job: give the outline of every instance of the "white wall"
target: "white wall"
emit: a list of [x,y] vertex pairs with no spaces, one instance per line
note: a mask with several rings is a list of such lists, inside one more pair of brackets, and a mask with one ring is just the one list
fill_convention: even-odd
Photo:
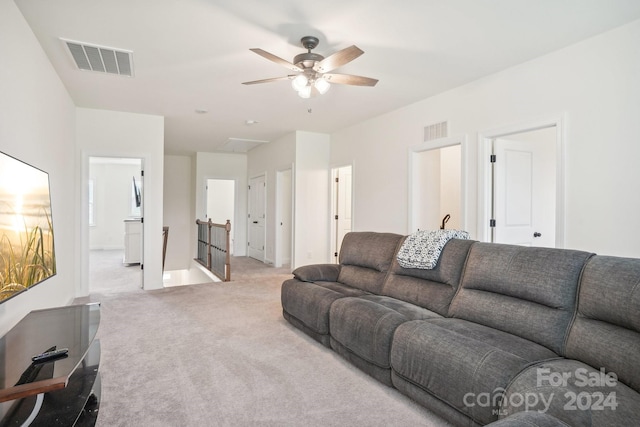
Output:
[[55,235],[57,274],[27,291],[0,305],[0,335],[3,335],[31,310],[66,305],[74,298],[78,267],[75,249],[78,242],[74,168],[76,163],[74,145],[75,108],[71,99],[22,15],[12,1],[0,1],[0,56],[3,62],[0,71],[0,150],[49,173],[52,204],[52,216]]
[[406,155],[408,147],[421,142],[423,128],[426,124],[448,120],[451,135],[467,135],[469,139],[466,180],[468,231],[476,235],[477,199],[478,133],[505,126],[535,121],[542,117],[564,114],[566,119],[565,208],[565,246],[605,254],[640,257],[640,247],[637,238],[640,232],[640,169],[637,165],[640,154],[640,86],[637,81],[640,70],[640,56],[637,46],[640,35],[640,20],[630,24],[553,53],[335,133],[331,136],[331,164],[347,164],[353,161],[356,165],[354,188],[354,229],[407,233],[407,178]]
[[330,171],[329,167],[330,147],[330,135],[306,132],[296,132],[296,148],[294,178],[294,258],[291,266],[295,268],[303,265],[329,262],[330,248]]
[[276,210],[276,192],[277,188],[276,177],[279,170],[291,169],[295,160],[296,144],[296,133],[291,133],[277,140],[264,144],[260,145],[248,152],[248,176],[253,177],[264,174],[266,181],[266,219],[265,262],[270,263],[275,263],[275,246],[277,225]]
[[206,179],[228,179],[235,180],[236,184],[235,198],[236,202],[235,217],[231,219],[231,226],[234,231],[234,256],[245,256],[247,251],[247,188],[248,184],[247,163],[247,155],[238,153],[208,153],[198,152],[196,156],[195,195],[195,216],[191,219],[193,224],[192,233],[194,240],[192,247],[192,258],[196,257],[195,239],[197,235],[197,229],[195,223],[196,219],[204,220],[206,213]]
[[209,179],[207,186],[207,219],[211,219],[213,223],[221,224],[225,224],[227,220],[231,220],[234,216],[235,190],[235,181],[223,179]]
[[414,193],[413,191],[416,222],[413,228],[423,230],[432,230],[437,229],[441,216],[441,149],[436,149],[421,152],[416,154],[415,169]]
[[329,234],[330,196],[329,144],[330,135],[298,131],[253,149],[248,154],[248,176],[266,175],[267,202],[266,217],[266,245],[265,261],[271,263],[275,262],[275,244],[278,227],[276,191],[277,187],[277,172],[292,168],[293,203],[294,216],[293,221],[293,257],[290,267],[295,268],[302,265],[328,262],[330,238]]
[[193,232],[195,225],[195,184],[193,163],[195,159],[188,156],[166,155],[164,161],[164,171],[163,224],[169,228],[165,265],[165,270],[188,270],[194,257],[196,237]]
[[461,208],[460,204],[461,196],[461,145],[454,145],[415,153],[415,179],[412,184],[414,197],[413,204],[415,211],[415,223],[411,232],[417,229],[424,230],[435,230],[440,228],[444,216],[448,214],[450,218],[446,225],[446,229],[459,229],[461,225]]
[[78,291],[79,295],[88,295],[88,220],[87,211],[88,201],[87,196],[89,165],[89,156],[106,157],[122,157],[141,158],[144,172],[143,253],[143,286],[145,290],[162,288],[162,243],[163,209],[164,117],[138,114],[81,108],[76,108],[76,128],[77,160],[80,165],[78,169],[77,184],[82,215],[77,227],[81,237],[77,258],[81,260],[81,282]]
[[449,220],[445,225],[446,229],[461,229],[462,219],[462,214],[461,199],[462,195],[461,180],[461,158],[462,154],[461,145],[453,145],[455,146],[445,147],[440,149],[441,170],[440,181],[441,186],[440,191],[440,218],[438,226],[442,226],[442,220],[447,214],[451,215]]

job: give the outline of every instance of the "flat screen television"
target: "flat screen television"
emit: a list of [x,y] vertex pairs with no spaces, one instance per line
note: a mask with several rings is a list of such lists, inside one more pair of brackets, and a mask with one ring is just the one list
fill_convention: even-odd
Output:
[[0,151],[0,303],[5,301],[29,289],[56,274],[56,266],[49,180],[47,173]]

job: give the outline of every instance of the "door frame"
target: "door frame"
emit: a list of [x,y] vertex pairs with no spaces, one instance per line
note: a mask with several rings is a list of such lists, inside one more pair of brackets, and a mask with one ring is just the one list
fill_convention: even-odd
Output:
[[565,243],[565,163],[566,159],[565,152],[565,125],[566,119],[565,114],[558,114],[483,131],[478,133],[478,190],[477,240],[485,242],[491,242],[491,230],[490,223],[492,208],[493,185],[491,164],[489,159],[492,153],[492,139],[507,137],[516,134],[539,130],[556,126],[556,248],[563,248]]
[[468,220],[467,193],[468,147],[467,135],[457,135],[459,136],[445,137],[423,142],[412,146],[408,148],[408,215],[407,222],[408,226],[407,233],[409,234],[415,232],[416,215],[413,196],[416,186],[414,183],[418,155],[423,152],[457,145],[461,145],[461,178],[460,176],[461,187],[460,191],[461,195],[460,203],[462,220],[461,223],[461,229],[465,230],[470,221]]
[[[134,153],[113,153],[96,150],[82,150],[81,155],[80,180],[80,184],[78,188],[80,204],[80,214],[79,257],[80,261],[79,282],[77,289],[79,295],[89,295],[90,291],[89,282],[90,265],[89,261],[90,241],[89,206],[89,197],[88,190],[91,166],[91,158],[114,158],[133,159],[140,160],[140,165],[141,171],[145,171],[145,166],[148,161],[148,156],[142,154],[138,155]],[[145,283],[151,283],[150,279],[151,269],[143,269],[146,260],[144,238],[146,234],[147,223],[142,222],[141,260],[140,267],[142,271],[141,277],[140,288],[146,291]],[[144,176],[141,176],[142,183],[141,188],[141,217],[144,217],[144,206],[148,202],[145,196],[145,187]]]
[[352,176],[350,189],[351,213],[351,230],[354,230],[355,208],[355,199],[354,195],[355,181],[355,162],[344,164],[331,167],[330,174],[330,213],[329,217],[330,221],[329,231],[330,229],[329,258],[333,262],[337,262],[337,258],[334,255],[335,252],[339,251],[337,247],[337,227],[336,220],[334,219],[337,212],[337,198],[338,194],[335,183],[339,169],[347,167],[351,167],[351,176]]
[[295,192],[294,183],[294,164],[276,170],[276,197],[274,225],[275,225],[275,242],[274,267],[282,267],[284,260],[282,236],[282,231],[278,223],[282,217],[282,205],[285,196],[282,191],[283,174],[289,171],[290,177],[290,193],[289,195],[291,207],[290,218],[291,216],[290,232],[291,236],[290,243],[289,265],[293,266],[293,259],[295,251],[294,244],[295,241],[294,236],[295,224],[294,209],[294,196]]

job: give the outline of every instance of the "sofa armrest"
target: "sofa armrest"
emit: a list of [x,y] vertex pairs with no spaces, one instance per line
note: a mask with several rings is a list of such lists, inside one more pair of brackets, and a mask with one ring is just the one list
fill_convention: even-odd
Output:
[[317,264],[311,265],[302,266],[294,270],[293,274],[296,279],[306,282],[321,281],[330,281],[334,282],[337,281],[340,271],[341,266],[338,264]]

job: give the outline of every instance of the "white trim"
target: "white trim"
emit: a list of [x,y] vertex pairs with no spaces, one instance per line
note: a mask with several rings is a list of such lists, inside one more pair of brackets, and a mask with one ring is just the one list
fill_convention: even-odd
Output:
[[[274,223],[275,229],[274,263],[274,267],[282,267],[284,260],[288,258],[289,265],[292,266],[293,253],[295,253],[293,236],[295,219],[293,215],[294,211],[294,198],[293,175],[294,164],[292,163],[289,165],[276,169],[276,180],[275,187],[276,195]],[[286,258],[283,256],[282,249],[282,239],[280,226],[278,224],[279,219],[282,217],[281,206],[283,198],[283,195],[281,191],[282,178],[283,174],[288,171],[290,174],[290,187],[291,210],[290,214],[291,218],[291,224],[289,225],[291,233],[290,252]]]
[[296,232],[297,228],[296,223],[296,200],[297,182],[296,177],[297,173],[296,168],[296,163],[292,161],[291,166],[291,179],[292,205],[291,210],[292,208],[291,216],[292,214],[291,235],[291,252],[290,269],[293,270],[296,265]]
[[566,114],[563,113],[540,118],[484,131],[478,133],[478,218],[477,229],[478,233],[477,240],[486,242],[491,241],[491,234],[489,223],[491,216],[491,169],[489,165],[489,157],[492,151],[491,141],[496,138],[554,127],[556,128],[556,248],[563,248],[565,243],[565,208],[566,204],[565,197],[565,165],[566,161],[565,148],[566,131],[565,130]]

